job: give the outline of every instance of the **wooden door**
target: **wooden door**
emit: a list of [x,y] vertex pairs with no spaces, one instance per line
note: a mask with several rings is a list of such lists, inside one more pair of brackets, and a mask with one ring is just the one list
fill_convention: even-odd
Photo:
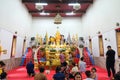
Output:
[[11,56],[12,57],[14,57],[16,53],[16,46],[17,36],[14,35],[13,38],[12,43]]
[[26,47],[26,39],[24,39],[23,43],[22,54],[23,55],[24,55]]
[[99,46],[100,56],[104,56],[104,52],[103,43],[103,39],[101,34],[99,37]]
[[120,56],[120,30],[118,30],[120,29],[116,30],[116,34],[117,44],[118,56],[119,58]]
[[90,52],[92,55],[92,43],[91,39],[89,39],[89,44]]

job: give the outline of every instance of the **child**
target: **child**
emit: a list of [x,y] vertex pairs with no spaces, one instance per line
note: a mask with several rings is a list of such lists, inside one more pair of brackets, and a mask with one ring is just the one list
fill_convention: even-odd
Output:
[[7,76],[7,73],[5,71],[5,66],[6,66],[4,62],[2,61],[0,61],[0,80],[5,80]]
[[82,57],[81,56],[81,61],[79,63],[79,68],[81,73],[86,71],[86,62],[84,62],[84,58]]
[[98,76],[96,72],[97,72],[96,68],[93,67],[91,70],[92,77],[94,80],[98,80]]

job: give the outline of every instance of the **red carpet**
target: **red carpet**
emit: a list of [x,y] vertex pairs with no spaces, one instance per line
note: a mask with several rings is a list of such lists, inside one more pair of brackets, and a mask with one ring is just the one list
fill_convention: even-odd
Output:
[[[26,68],[24,67],[21,67],[8,71],[8,77],[7,75],[8,79],[9,80],[34,80],[34,77],[28,77],[26,70]],[[107,74],[106,70],[99,67],[96,67],[98,76],[98,80],[110,80],[107,78]],[[45,72],[46,77],[47,75],[48,80],[52,80],[52,76],[54,75],[55,71],[53,70],[51,70],[50,74],[46,74]],[[83,79],[86,77],[85,74],[82,74]],[[89,70],[92,68],[90,67],[88,68],[86,69]],[[38,72],[37,70],[36,72]]]
[[90,60],[90,56],[87,54],[89,54],[86,47],[85,49],[84,47],[83,51],[84,55],[83,53],[84,57],[84,61],[86,62],[87,66],[91,66],[92,64]]

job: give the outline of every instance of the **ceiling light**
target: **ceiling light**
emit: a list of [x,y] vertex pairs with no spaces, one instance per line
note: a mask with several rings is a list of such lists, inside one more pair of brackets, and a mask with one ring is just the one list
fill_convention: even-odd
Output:
[[49,15],[49,13],[40,13],[40,15]]
[[79,6],[81,4],[77,3],[70,3],[67,5],[71,6],[75,6],[75,5]]
[[46,3],[35,3],[35,5],[44,5],[42,6],[47,5],[49,4]]
[[73,9],[78,10],[82,7],[81,6],[79,3],[70,3],[67,5],[72,6],[73,6]]
[[39,10],[42,10],[44,5],[47,5],[47,3],[35,3],[35,8]]
[[41,5],[37,5],[34,7],[38,10],[42,10],[43,8],[43,6]]
[[54,19],[54,24],[61,24],[62,18],[60,14],[58,12]]
[[50,15],[50,13],[47,13],[44,12],[40,13],[40,15]]
[[76,14],[72,12],[70,13],[66,13],[66,15],[74,15]]

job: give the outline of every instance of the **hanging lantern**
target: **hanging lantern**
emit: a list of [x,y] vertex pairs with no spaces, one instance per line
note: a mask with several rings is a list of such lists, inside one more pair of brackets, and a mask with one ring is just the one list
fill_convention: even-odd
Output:
[[77,4],[73,5],[73,9],[78,10],[82,7],[81,6],[79,3],[75,3]]
[[58,12],[54,19],[54,24],[61,24],[62,18],[60,14]]

